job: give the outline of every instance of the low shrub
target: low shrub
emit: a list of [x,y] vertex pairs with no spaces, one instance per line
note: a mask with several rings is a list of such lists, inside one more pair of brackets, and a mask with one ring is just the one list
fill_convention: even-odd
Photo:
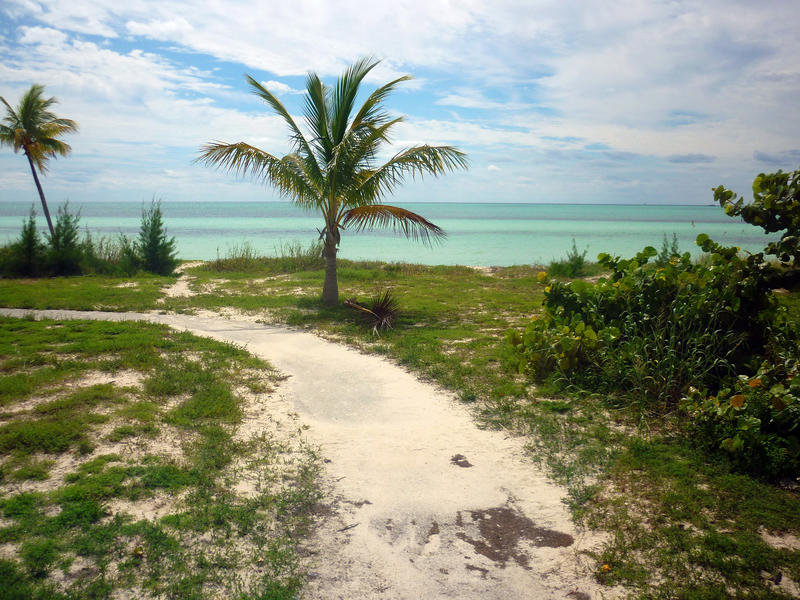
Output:
[[551,262],[548,268],[550,275],[557,277],[564,277],[573,278],[582,277],[588,275],[586,256],[588,250],[584,249],[583,252],[579,252],[576,245],[574,237],[572,240],[572,247],[568,252],[566,258]]
[[43,267],[45,254],[45,247],[40,238],[36,226],[35,213],[32,207],[28,220],[23,222],[22,230],[18,239],[2,249],[0,253],[0,269],[4,275],[35,277]]
[[66,276],[80,274],[84,250],[79,240],[79,229],[80,213],[72,214],[69,210],[68,202],[59,207],[53,233],[48,239],[48,247],[46,253],[47,272],[56,276]]
[[[724,247],[701,233],[696,241],[705,254],[700,262],[692,262],[689,253],[679,254],[675,235],[670,244],[665,236],[661,252],[649,246],[628,260],[600,253],[597,262],[610,273],[594,284],[579,280],[568,282],[550,280],[545,290],[544,314],[533,319],[523,331],[508,332],[510,355],[517,368],[535,378],[611,394],[621,402],[636,402],[651,414],[671,411],[684,416],[685,431],[700,448],[727,453],[737,467],[768,478],[800,474],[800,388],[797,316],[777,301],[772,288],[799,280],[797,235],[800,231],[800,173],[760,175],[754,183],[754,203],[747,205],[720,186],[714,196],[727,213],[772,232],[785,230],[779,242],[770,242],[764,252],[742,254],[737,247]],[[778,262],[764,256],[777,256]]]
[[774,363],[766,360],[753,376],[741,375],[715,394],[710,395],[694,388],[690,389],[682,404],[689,417],[689,430],[698,444],[711,451],[724,450],[742,470],[760,473],[767,477],[796,476],[800,462],[800,360],[782,351]]
[[205,264],[204,268],[211,271],[220,272],[262,272],[289,273],[318,270],[324,268],[324,261],[322,257],[322,242],[317,240],[306,246],[298,242],[283,244],[276,248],[276,256],[267,256],[261,255],[248,243],[233,246],[229,248],[224,256],[220,257],[218,250],[216,259]]
[[735,250],[716,246],[705,236],[700,237],[713,257],[710,267],[693,263],[688,253],[671,259],[664,268],[648,263],[658,252],[650,246],[631,259],[625,260],[605,254],[598,255],[599,263],[611,273],[594,284],[583,281],[562,282],[550,281],[545,292],[545,314],[529,324],[521,335],[512,333],[509,338],[518,352],[520,368],[539,379],[555,372],[579,384],[606,391],[629,390],[652,409],[663,405],[674,406],[690,384],[718,390],[725,377],[748,367],[753,356],[760,356],[765,352],[766,336],[773,322],[777,306],[771,293],[752,276],[749,261],[739,257]]

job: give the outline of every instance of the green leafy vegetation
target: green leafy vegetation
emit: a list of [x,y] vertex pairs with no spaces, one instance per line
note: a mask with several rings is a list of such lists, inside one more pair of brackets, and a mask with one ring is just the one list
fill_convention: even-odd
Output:
[[[293,416],[274,413],[249,437],[237,433],[247,406],[268,402],[274,375],[268,365],[235,347],[141,323],[64,322],[0,319],[0,384],[38,372],[37,385],[4,397],[0,421],[0,540],[5,554],[0,563],[0,598],[93,598],[125,593],[156,597],[295,598],[303,582],[303,565],[296,546],[310,524],[311,508],[321,498],[315,481],[319,460],[293,427],[283,429],[272,424]],[[21,389],[17,382],[5,389]],[[115,384],[124,375],[125,386]]]
[[[797,208],[797,174],[760,175],[754,183],[755,203],[731,202],[732,193],[720,187],[714,195],[730,215],[746,215],[746,220],[770,231],[786,230],[780,242],[770,243],[765,252],[780,257],[780,265],[765,262],[764,253],[741,255],[738,248],[721,246],[702,233],[696,242],[707,254],[704,262],[692,263],[689,254],[677,255],[677,241],[670,248],[665,237],[661,255],[650,246],[628,261],[601,253],[598,261],[611,273],[596,283],[551,281],[546,290],[544,315],[528,324],[523,332],[510,331],[509,338],[520,370],[540,380],[546,378],[597,392],[612,393],[621,403],[634,402],[644,411],[661,414],[676,409],[681,401],[688,435],[704,449],[727,452],[735,465],[767,478],[800,475],[800,377],[798,373],[798,322],[791,319],[772,291],[777,280],[793,279],[796,266],[794,235],[799,227]],[[658,255],[656,265],[648,262]]]

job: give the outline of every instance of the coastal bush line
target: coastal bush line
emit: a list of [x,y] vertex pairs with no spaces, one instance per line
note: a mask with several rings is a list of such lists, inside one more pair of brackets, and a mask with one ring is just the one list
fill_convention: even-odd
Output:
[[614,395],[620,403],[635,403],[645,412],[662,414],[673,411],[683,414],[686,433],[702,448],[726,452],[739,468],[769,478],[800,475],[800,353],[798,349],[799,321],[777,302],[774,290],[777,284],[796,283],[800,257],[800,172],[759,175],[753,183],[754,201],[748,204],[720,185],[713,194],[725,212],[772,232],[783,231],[781,239],[768,245],[763,252],[742,255],[737,247],[724,247],[701,233],[696,242],[707,255],[702,262],[692,262],[689,253],[678,255],[665,239],[661,254],[650,245],[628,260],[602,253],[597,260],[609,273],[595,283],[579,280],[567,282],[551,279],[545,289],[544,310],[521,331],[512,329],[507,336],[517,368],[535,379]]
[[92,274],[131,276],[141,271],[162,275],[171,275],[178,264],[175,239],[167,237],[159,202],[154,200],[149,208],[143,209],[138,239],[132,241],[122,234],[115,239],[103,237],[96,239],[87,231],[80,239],[80,214],[70,212],[68,202],[59,206],[53,232],[42,240],[37,229],[35,212],[32,207],[28,218],[23,224],[19,237],[14,241],[0,248],[0,277],[47,277]]

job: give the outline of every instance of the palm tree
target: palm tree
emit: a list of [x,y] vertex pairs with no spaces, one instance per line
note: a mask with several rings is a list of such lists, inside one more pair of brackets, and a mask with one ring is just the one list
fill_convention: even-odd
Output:
[[320,210],[325,225],[320,234],[326,266],[322,298],[326,305],[338,304],[336,260],[341,230],[350,227],[358,231],[378,227],[390,227],[408,237],[428,244],[445,236],[444,231],[421,216],[405,209],[379,203],[382,197],[389,193],[408,176],[437,175],[467,166],[466,154],[451,146],[419,145],[400,151],[383,164],[377,164],[377,157],[382,146],[389,141],[390,130],[403,120],[385,111],[381,103],[401,82],[409,80],[408,76],[398,78],[374,90],[353,115],[360,84],[364,78],[379,62],[364,58],[347,69],[332,88],[325,85],[315,73],[308,73],[304,110],[305,124],[310,134],[308,139],[282,103],[250,75],[247,80],[253,92],[265,101],[289,125],[291,152],[280,158],[243,142],[231,144],[215,142],[204,145],[197,162],[245,175],[270,184],[300,207]]
[[57,155],[66,156],[72,147],[58,139],[61,135],[78,131],[77,123],[69,119],[59,118],[48,109],[57,102],[56,98],[43,99],[44,86],[35,83],[22,97],[16,110],[0,95],[0,100],[5,105],[6,114],[0,127],[0,146],[5,145],[12,146],[15,152],[22,150],[27,158],[42,204],[44,214],[52,237],[55,232],[36,168],[42,173],[46,173],[48,160]]

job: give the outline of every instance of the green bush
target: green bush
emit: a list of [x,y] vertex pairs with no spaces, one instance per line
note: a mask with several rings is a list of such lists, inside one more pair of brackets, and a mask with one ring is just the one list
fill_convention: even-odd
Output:
[[586,255],[588,251],[579,252],[576,245],[574,237],[572,240],[572,247],[568,252],[566,258],[551,262],[548,268],[549,274],[553,276],[573,278],[582,277],[588,274],[587,269]]
[[694,439],[708,450],[723,450],[743,469],[773,478],[787,475],[796,477],[800,463],[800,360],[782,352],[774,363],[765,361],[754,376],[740,376],[716,394],[710,395],[694,388],[690,389],[683,406],[690,418],[689,427]]
[[777,306],[770,291],[752,275],[750,261],[738,256],[735,250],[718,247],[704,235],[698,239],[711,254],[710,266],[692,263],[689,254],[672,258],[663,268],[649,263],[658,252],[650,246],[628,261],[602,253],[597,260],[611,273],[594,284],[583,281],[563,282],[551,281],[545,290],[545,314],[530,323],[522,334],[511,334],[510,339],[519,359],[519,367],[540,379],[554,373],[581,385],[608,391],[626,390],[651,408],[673,407],[690,385],[717,390],[728,375],[748,368],[753,357],[763,355]]
[[782,232],[780,240],[768,243],[765,249],[767,255],[774,256],[786,267],[793,270],[793,274],[797,274],[800,267],[800,169],[790,173],[785,173],[781,170],[771,174],[759,174],[754,180],[752,187],[753,201],[745,204],[743,197],[736,198],[735,193],[721,186],[714,190],[714,198],[729,216],[740,216],[745,222],[762,228],[765,233]]
[[0,250],[0,273],[4,276],[36,277],[43,268],[45,248],[41,241],[36,226],[35,213],[32,207],[28,220],[23,222],[22,230],[18,239]]
[[171,275],[179,262],[176,255],[175,244],[175,237],[167,238],[160,206],[160,202],[153,200],[148,209],[143,209],[139,237],[136,248],[141,266],[144,270],[161,275]]
[[79,228],[80,214],[70,214],[68,202],[59,206],[53,235],[48,237],[48,246],[46,258],[49,273],[58,276],[75,275],[81,273],[81,265],[83,257],[83,249],[79,241]]
[[[507,336],[517,368],[537,378],[611,394],[621,402],[637,402],[652,414],[669,410],[686,416],[686,431],[700,448],[727,453],[737,467],[767,477],[800,474],[800,383],[797,314],[787,312],[786,303],[779,303],[771,290],[778,284],[798,280],[796,234],[800,232],[799,174],[760,175],[754,184],[754,204],[731,201],[732,193],[720,187],[714,194],[727,213],[763,227],[768,232],[785,231],[780,241],[770,243],[764,252],[742,254],[737,247],[723,247],[701,233],[696,242],[706,254],[701,262],[693,262],[687,252],[679,256],[675,235],[670,245],[665,235],[661,253],[649,246],[634,257],[625,260],[605,254],[598,255],[599,264],[610,272],[593,285],[585,281],[549,281],[545,290],[544,313],[530,322],[522,332],[512,331]],[[781,264],[765,259],[765,254],[776,256]]]

